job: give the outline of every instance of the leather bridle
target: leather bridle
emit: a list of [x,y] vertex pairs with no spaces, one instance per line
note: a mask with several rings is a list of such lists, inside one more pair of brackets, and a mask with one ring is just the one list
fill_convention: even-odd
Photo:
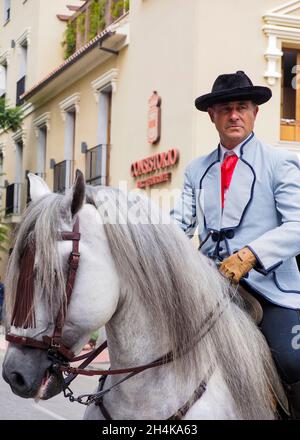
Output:
[[51,358],[64,359],[71,362],[75,357],[74,353],[62,343],[62,331],[65,321],[67,310],[72,294],[75,282],[80,257],[79,248],[80,235],[79,230],[79,218],[77,217],[74,224],[72,232],[61,232],[61,240],[72,240],[72,250],[69,256],[68,263],[68,272],[66,286],[66,305],[62,304],[58,313],[54,329],[52,336],[48,336],[46,335],[42,337],[42,341],[32,338],[11,333],[6,334],[6,340],[15,344],[19,344],[35,348],[43,349],[48,351],[48,354]]
[[[153,362],[147,364],[129,368],[110,370],[95,370],[97,369],[88,370],[84,369],[108,346],[106,341],[100,346],[94,350],[83,355],[76,357],[74,353],[62,343],[62,332],[65,322],[67,310],[70,302],[75,282],[80,259],[79,244],[80,240],[79,223],[79,219],[77,215],[72,231],[61,233],[61,240],[72,241],[72,250],[68,259],[68,272],[66,286],[66,304],[61,305],[55,324],[54,330],[52,336],[44,335],[41,341],[30,337],[17,335],[10,332],[6,334],[6,340],[11,343],[46,350],[49,358],[53,361],[52,368],[60,377],[65,396],[71,401],[76,401],[83,404],[88,405],[94,402],[99,405],[101,410],[104,415],[108,413],[103,404],[103,396],[113,388],[128,379],[143,371],[156,367],[168,364],[173,361],[173,353],[170,352],[160,357]],[[79,375],[93,376],[95,375],[102,376],[102,386],[105,384],[103,379],[110,375],[120,375],[125,374],[127,375],[111,387],[93,394],[82,395],[77,398],[74,397],[72,392],[69,387],[70,383]],[[206,383],[208,378],[202,381],[190,400],[177,411],[170,419],[183,417],[193,403],[202,396],[206,388]],[[84,362],[77,367],[71,367],[69,363],[79,361],[85,359]],[[68,374],[63,378],[62,373]]]

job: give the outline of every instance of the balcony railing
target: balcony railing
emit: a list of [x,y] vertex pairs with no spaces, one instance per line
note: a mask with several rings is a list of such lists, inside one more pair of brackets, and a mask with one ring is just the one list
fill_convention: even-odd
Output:
[[54,189],[53,187],[54,192],[63,193],[64,193],[66,189],[70,187],[72,183],[73,167],[73,161],[71,160],[65,160],[56,164],[54,167]]
[[65,58],[69,58],[73,53],[92,39],[108,26],[115,21],[129,10],[129,0],[106,0],[103,4],[103,0],[89,0],[71,17],[68,23],[63,44],[65,47]]
[[103,144],[95,147],[91,149],[86,152],[86,171],[85,175],[87,183],[91,185],[108,185],[109,173],[109,158],[110,146]]
[[19,97],[23,94],[24,94],[25,90],[25,82],[26,76],[23,76],[17,83],[16,100],[16,105],[19,106],[23,104],[24,100]]
[[6,203],[5,214],[8,215],[10,214],[19,215],[21,214],[21,195],[22,183],[13,183],[9,185],[8,185],[6,189]]

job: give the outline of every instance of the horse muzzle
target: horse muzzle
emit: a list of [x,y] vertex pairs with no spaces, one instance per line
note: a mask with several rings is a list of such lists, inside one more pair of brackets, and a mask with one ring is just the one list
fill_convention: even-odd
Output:
[[[60,393],[63,389],[61,373],[52,367],[52,363],[47,357],[47,353],[42,350],[23,347],[18,347],[10,346],[6,354],[3,364],[2,377],[8,383],[15,394],[23,398],[30,398],[46,400]],[[30,350],[30,357],[28,352]]]

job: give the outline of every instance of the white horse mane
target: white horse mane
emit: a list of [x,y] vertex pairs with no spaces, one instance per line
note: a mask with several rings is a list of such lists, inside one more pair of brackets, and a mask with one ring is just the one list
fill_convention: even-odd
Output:
[[[96,207],[101,216],[109,245],[123,289],[135,293],[161,334],[166,336],[175,358],[175,365],[179,386],[183,386],[188,381],[200,381],[209,365],[220,370],[237,405],[237,411],[243,419],[272,419],[270,383],[277,385],[277,375],[266,343],[262,335],[253,322],[237,303],[231,300],[233,292],[228,283],[206,257],[197,251],[176,224],[165,224],[153,208],[149,219],[149,200],[132,194],[127,195],[107,187],[86,187],[87,201]],[[30,204],[25,213],[16,237],[14,248],[9,262],[6,280],[6,288],[8,292],[7,312],[9,317],[14,304],[15,294],[15,282],[18,271],[20,257],[28,240],[34,239],[37,244],[37,258],[40,266],[38,281],[50,308],[58,301],[63,303],[65,296],[65,286],[64,272],[59,260],[57,245],[62,216],[65,215],[62,195],[49,194],[38,201]],[[139,211],[141,221],[135,224],[128,214],[128,208],[134,205]],[[116,222],[116,198],[118,211],[118,221]],[[206,319],[212,315],[209,326]]]

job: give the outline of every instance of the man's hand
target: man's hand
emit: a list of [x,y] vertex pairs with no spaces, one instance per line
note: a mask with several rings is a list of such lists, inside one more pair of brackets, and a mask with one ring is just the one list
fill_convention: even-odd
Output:
[[241,248],[241,250],[227,258],[221,264],[219,269],[223,275],[232,281],[238,283],[242,277],[246,275],[256,264],[256,258],[252,252],[247,247]]

